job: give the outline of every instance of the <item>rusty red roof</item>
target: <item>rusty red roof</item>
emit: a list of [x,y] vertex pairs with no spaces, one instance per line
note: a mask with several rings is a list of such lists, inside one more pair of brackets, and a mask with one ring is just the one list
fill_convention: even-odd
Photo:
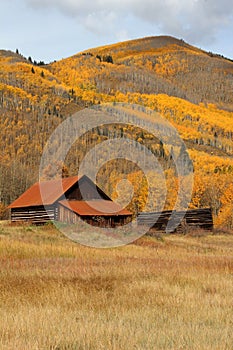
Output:
[[103,200],[81,201],[77,201],[73,200],[67,201],[68,200],[63,200],[58,203],[65,207],[72,211],[81,216],[106,216],[127,215],[131,215],[133,214],[129,211],[125,209],[121,208],[121,206],[114,202],[109,200]]
[[[75,177],[70,177],[57,180],[53,180],[41,182],[38,182],[33,185],[9,206],[8,208],[16,208],[32,206],[51,205],[59,199],[75,184],[81,179],[77,176],[73,176]],[[43,196],[43,200],[42,201],[41,191]]]

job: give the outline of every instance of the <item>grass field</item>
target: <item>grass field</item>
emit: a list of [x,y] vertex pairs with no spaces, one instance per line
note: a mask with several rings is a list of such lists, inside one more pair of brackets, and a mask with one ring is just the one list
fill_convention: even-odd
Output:
[[2,221],[0,228],[0,349],[27,350],[41,349],[114,350],[198,349],[211,350],[233,349],[233,235],[201,235],[200,237],[171,235],[157,238],[144,237],[135,243],[124,247],[112,249],[92,249],[73,243],[51,226],[40,227],[26,226],[14,227]]

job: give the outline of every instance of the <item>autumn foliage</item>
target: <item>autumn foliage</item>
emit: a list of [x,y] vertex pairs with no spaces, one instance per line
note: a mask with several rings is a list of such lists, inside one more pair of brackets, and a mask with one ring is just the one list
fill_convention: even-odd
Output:
[[[233,227],[233,209],[232,205],[233,191],[232,181],[233,173],[233,105],[232,90],[233,62],[205,52],[189,45],[180,40],[168,37],[159,37],[132,41],[99,48],[80,53],[69,58],[47,65],[36,65],[19,54],[0,50],[0,126],[1,130],[0,149],[0,202],[6,206],[37,180],[41,154],[49,136],[58,125],[67,117],[80,110],[93,104],[125,102],[142,105],[160,113],[164,117],[177,129],[185,142],[194,165],[194,186],[190,208],[212,207],[216,225]],[[75,143],[66,159],[66,164],[58,164],[66,170],[63,176],[76,174],[80,163],[88,150],[110,137],[130,137],[153,151],[163,166],[168,191],[164,209],[171,209],[176,201],[178,182],[173,165],[168,162],[169,148],[166,144],[162,153],[158,141],[151,139],[149,135],[143,131],[126,127],[121,130],[111,126],[109,130],[99,129],[93,130],[92,135],[86,135]],[[142,210],[145,202],[148,185],[142,173],[131,165],[113,163],[100,170],[98,179],[100,184],[107,193],[115,198],[119,195],[115,187],[120,180],[126,180],[131,182],[135,193],[128,207],[136,212]],[[151,174],[151,180],[154,190],[155,200],[160,201],[158,188],[159,178]],[[51,165],[45,176],[52,178],[56,165]]]

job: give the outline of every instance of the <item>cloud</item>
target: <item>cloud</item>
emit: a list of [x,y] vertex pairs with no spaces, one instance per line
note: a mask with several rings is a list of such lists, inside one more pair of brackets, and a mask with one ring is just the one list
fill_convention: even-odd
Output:
[[231,0],[143,0],[95,0],[94,2],[83,0],[25,0],[30,6],[38,8],[53,8],[59,10],[65,15],[78,19],[88,30],[98,34],[103,34],[106,30],[114,32],[116,36],[120,33],[128,33],[132,32],[132,28],[128,27],[126,17],[130,16],[152,28],[157,28],[162,33],[181,37],[193,43],[209,43],[214,40],[218,32],[230,25],[233,17],[233,8]]
[[93,32],[100,35],[107,31],[112,30],[114,30],[115,26],[116,17],[115,13],[111,12],[108,12],[102,11],[97,14],[92,12],[88,14],[84,17],[82,21],[85,27],[92,32]]
[[120,30],[116,32],[116,37],[119,42],[126,41],[130,39],[130,35],[129,35],[128,31],[123,29],[124,30]]

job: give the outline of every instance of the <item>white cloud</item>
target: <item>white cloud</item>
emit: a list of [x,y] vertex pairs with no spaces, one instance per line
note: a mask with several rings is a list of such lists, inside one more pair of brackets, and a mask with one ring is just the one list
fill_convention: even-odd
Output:
[[[146,0],[95,0],[94,2],[83,0],[25,0],[31,7],[47,7],[54,8],[61,11],[65,15],[78,18],[88,30],[98,34],[108,31],[114,31],[116,36],[120,33],[127,33],[131,30],[127,27],[127,23],[122,22],[122,17],[131,16],[155,28],[159,28],[162,33],[169,33],[175,36],[182,37],[186,40],[196,43],[207,43],[213,41],[217,33],[231,23],[233,15],[233,8],[231,0]],[[124,23],[124,28],[119,28],[119,23]]]
[[109,30],[113,30],[115,26],[116,17],[115,13],[102,11],[102,12],[97,13],[93,12],[88,14],[84,17],[83,22],[86,28],[92,32],[97,33],[95,34],[100,34],[108,32]]
[[130,39],[130,35],[129,35],[128,31],[123,29],[124,30],[118,30],[120,31],[116,32],[116,39],[120,42],[125,41]]

